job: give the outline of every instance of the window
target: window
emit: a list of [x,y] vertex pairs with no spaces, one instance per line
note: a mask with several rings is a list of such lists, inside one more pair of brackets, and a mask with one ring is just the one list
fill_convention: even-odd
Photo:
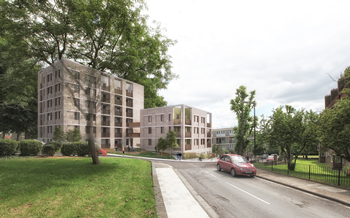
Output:
[[60,111],[58,111],[58,119],[60,119]]
[[148,116],[148,122],[152,122],[152,116]]
[[148,129],[148,133],[151,134],[152,132],[152,128],[150,126]]
[[96,115],[94,113],[93,117],[93,121],[96,121]]
[[90,101],[86,101],[85,104],[86,102],[86,108],[90,108]]
[[74,128],[79,130],[79,127],[78,126],[74,126]]
[[152,145],[152,140],[150,139],[148,139],[148,145]]
[[77,93],[79,92],[79,85],[74,85],[74,92]]
[[93,133],[96,133],[96,127],[93,127]]
[[75,120],[79,120],[79,112],[74,112],[74,118]]
[[161,121],[163,121],[163,116],[165,115],[161,115]]
[[55,98],[55,106],[57,106],[57,98]]
[[180,119],[179,114],[176,114],[176,119]]
[[57,112],[55,112],[55,121],[57,118]]
[[88,133],[90,133],[90,127],[88,126],[85,127],[85,132]]
[[85,119],[88,121],[90,121],[90,114],[86,114]]
[[49,95],[50,91],[49,86],[47,89],[47,95]]
[[59,97],[58,100],[58,105],[60,105],[60,101],[61,97]]
[[74,106],[77,106],[78,108],[79,104],[79,99],[75,99],[77,98],[73,99],[74,101]]
[[161,133],[165,132],[164,131],[164,127],[161,127]]
[[91,89],[90,88],[86,88],[85,90],[85,94],[90,96],[90,93]]
[[48,131],[50,130],[48,125],[47,128],[47,133],[51,133]]
[[74,77],[74,79],[80,79],[80,73],[77,71],[73,71]]
[[47,82],[51,81],[50,80],[50,78],[48,74],[47,76]]
[[169,125],[169,131],[171,131],[171,127]]
[[169,121],[171,121],[171,114],[169,114]]

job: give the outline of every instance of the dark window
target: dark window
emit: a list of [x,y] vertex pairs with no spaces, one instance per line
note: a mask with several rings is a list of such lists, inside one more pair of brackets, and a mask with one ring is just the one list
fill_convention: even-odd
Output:
[[150,139],[148,139],[148,145],[152,145],[152,140]]
[[150,126],[148,129],[148,133],[151,134],[152,132],[152,128]]
[[161,133],[165,132],[164,131],[164,127],[161,127]]
[[163,121],[163,116],[165,115],[161,115],[161,121]]
[[79,112],[74,112],[74,118],[75,120],[79,120]]
[[152,122],[152,116],[148,116],[148,122]]

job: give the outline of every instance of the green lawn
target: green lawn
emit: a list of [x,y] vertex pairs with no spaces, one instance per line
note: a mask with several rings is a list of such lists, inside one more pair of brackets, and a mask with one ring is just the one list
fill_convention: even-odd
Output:
[[0,217],[156,217],[156,212],[150,162],[137,159],[109,158],[100,158],[102,165],[91,165],[91,158],[26,158],[22,159],[0,159]]
[[[135,156],[146,157],[153,158],[170,159],[174,159],[173,157],[166,153],[161,153],[163,154],[153,152],[151,151],[146,151],[138,149],[133,152],[128,152],[126,148],[125,150],[125,155]],[[117,152],[113,149],[106,149],[108,153],[115,154],[122,154],[122,151],[119,149]]]
[[338,170],[332,170],[328,164],[322,163],[318,163],[318,160],[314,159],[309,160],[303,159],[297,159],[296,166],[294,171],[289,171],[286,164],[280,165],[266,166],[261,163],[254,163],[258,168],[262,168],[267,170],[271,170],[278,173],[285,174],[306,179],[309,179],[329,184],[338,185],[338,179],[340,179],[340,185],[347,187],[350,187],[350,178],[347,174],[347,171],[340,170],[340,177]]

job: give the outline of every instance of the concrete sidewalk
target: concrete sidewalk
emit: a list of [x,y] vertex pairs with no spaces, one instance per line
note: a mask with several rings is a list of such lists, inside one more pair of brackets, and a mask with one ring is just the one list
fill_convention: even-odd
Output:
[[257,171],[258,171],[256,176],[267,180],[299,190],[305,192],[340,203],[345,205],[350,206],[350,190],[345,188],[338,187],[325,184],[291,176],[275,173],[274,172],[258,168]]

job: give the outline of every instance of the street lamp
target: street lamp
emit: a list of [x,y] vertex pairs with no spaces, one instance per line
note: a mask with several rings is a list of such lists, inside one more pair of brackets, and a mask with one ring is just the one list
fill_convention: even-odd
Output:
[[[255,157],[256,144],[255,129],[255,102],[252,102],[254,109],[254,143],[253,148],[254,146],[253,151]],[[243,101],[243,103],[249,103],[250,105],[250,102],[248,101]]]

